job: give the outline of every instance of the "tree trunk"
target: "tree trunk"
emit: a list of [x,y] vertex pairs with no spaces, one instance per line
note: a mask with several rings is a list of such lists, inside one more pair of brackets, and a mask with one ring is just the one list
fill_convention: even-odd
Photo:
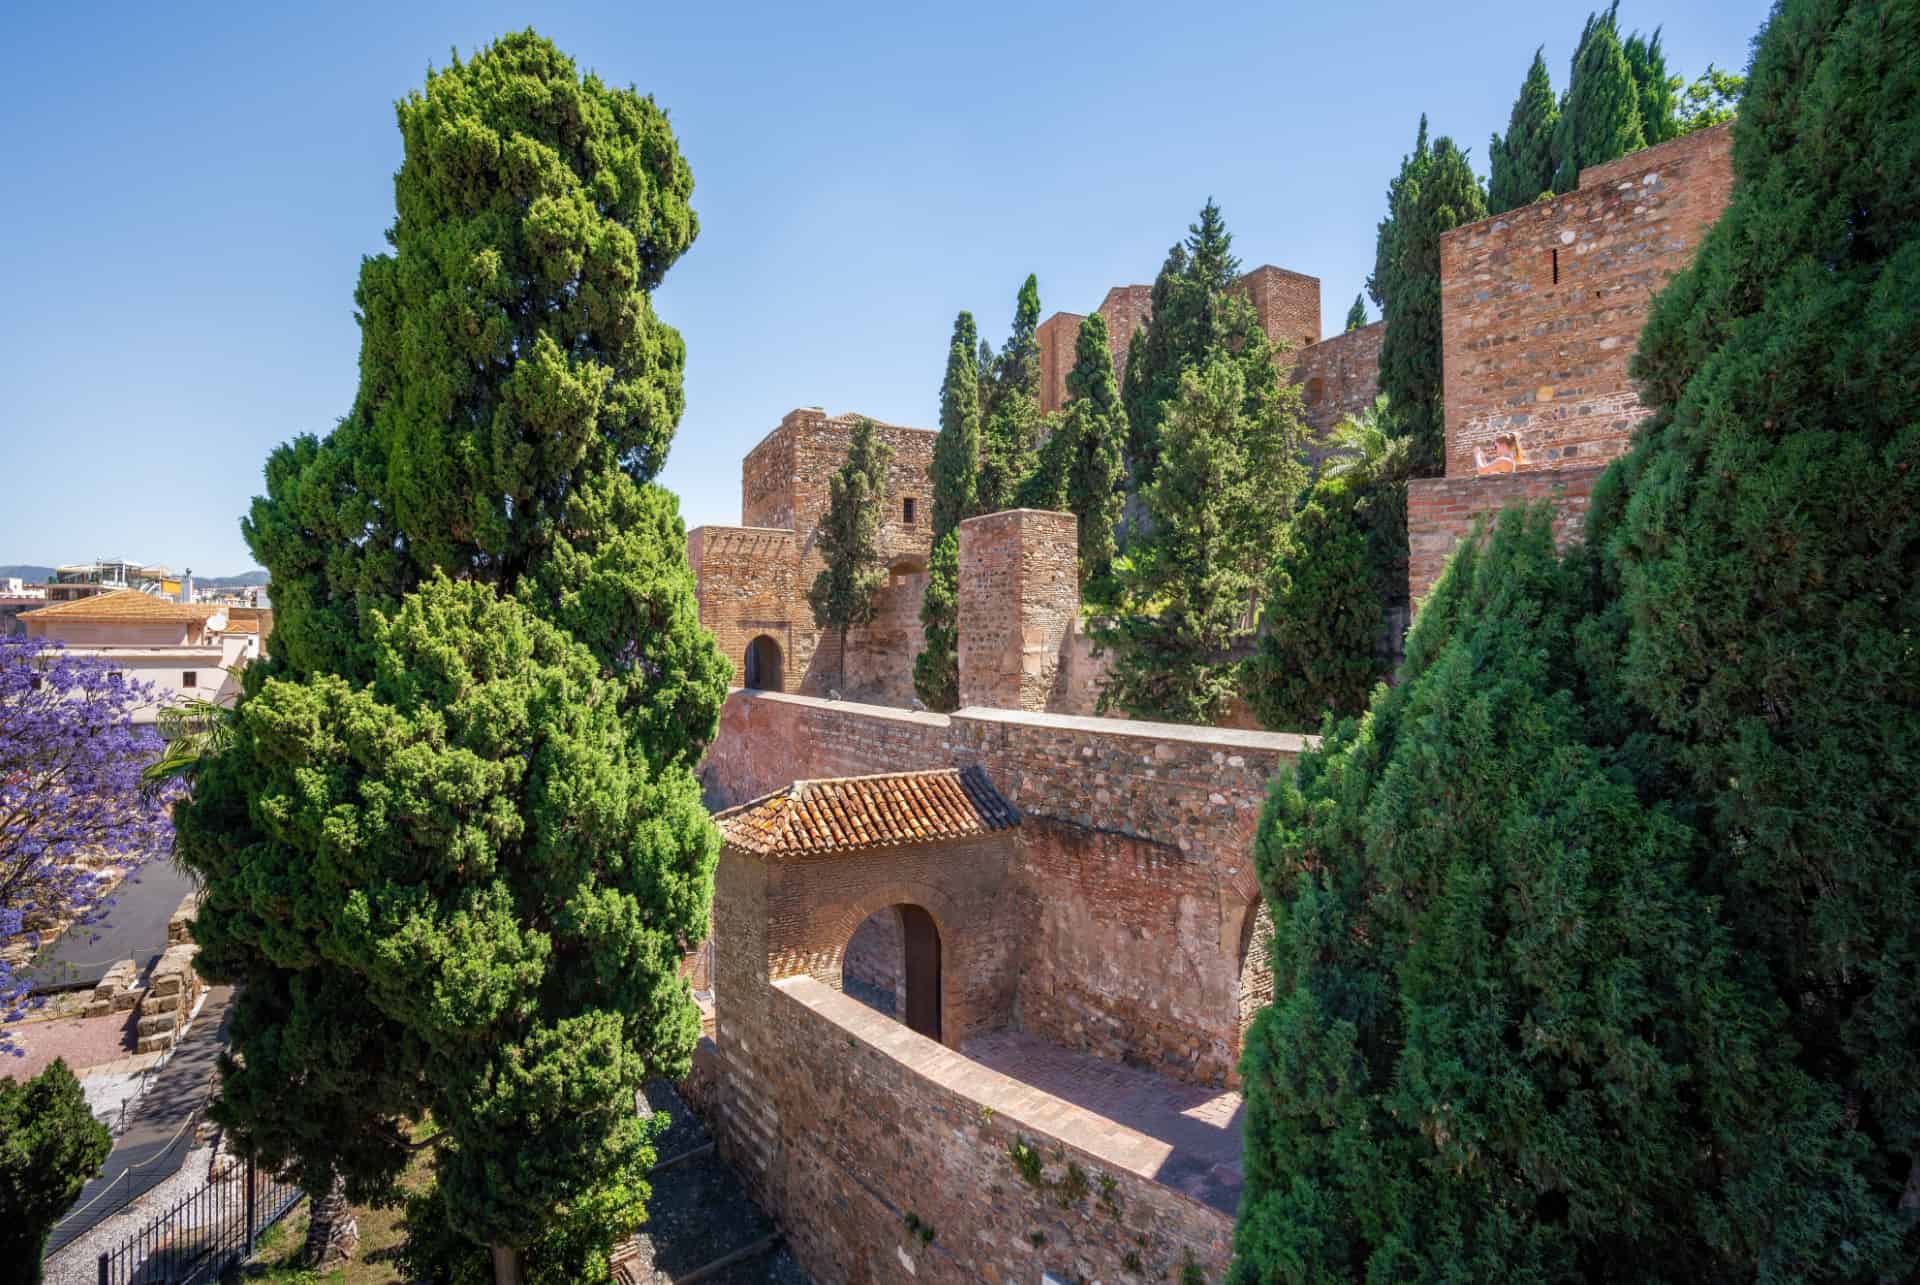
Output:
[[523,1285],[521,1251],[514,1247],[495,1245],[491,1247],[495,1285]]
[[312,1270],[322,1270],[353,1258],[359,1246],[359,1231],[356,1217],[346,1198],[343,1179],[335,1175],[324,1192],[311,1197],[309,1221],[302,1259],[304,1266]]

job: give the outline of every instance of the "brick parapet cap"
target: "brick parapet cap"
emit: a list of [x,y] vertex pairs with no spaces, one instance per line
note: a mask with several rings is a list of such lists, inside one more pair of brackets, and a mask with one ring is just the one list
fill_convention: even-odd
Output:
[[977,524],[1014,519],[1024,520],[1030,517],[1038,517],[1053,520],[1069,520],[1077,523],[1077,516],[1070,512],[1025,508],[1015,508],[996,511],[964,519],[959,525],[963,527],[973,524]]
[[1690,133],[1581,171],[1578,188],[1544,201],[1538,201],[1444,231],[1439,238],[1443,246],[1450,241],[1481,235],[1503,222],[1534,220],[1549,222],[1561,211],[1584,199],[1591,200],[1600,188],[1631,176],[1636,178],[1685,158],[1691,158],[1727,145],[1722,135],[1731,129],[1731,122]]
[[[830,988],[813,977],[803,974],[771,981],[774,990],[831,1024],[848,1038],[955,1096],[991,1109],[993,1120],[1018,1132],[1057,1141],[1103,1164],[1154,1182],[1172,1152],[1171,1145],[980,1064]],[[1201,1208],[1207,1208],[1178,1190],[1162,1184],[1164,1190]]]
[[950,726],[950,717],[946,714],[840,700],[737,687],[730,689],[729,699],[741,699],[791,705],[799,707],[839,712],[876,719],[943,729]]
[[1294,350],[1295,354],[1304,354],[1317,349],[1323,349],[1346,342],[1361,342],[1372,337],[1372,333],[1377,330],[1383,330],[1385,323],[1382,319],[1357,328],[1332,334],[1318,340],[1312,344],[1304,345]]
[[949,716],[955,722],[984,722],[1010,724],[1115,737],[1124,737],[1191,744],[1199,747],[1240,752],[1248,750],[1294,756],[1319,746],[1319,737],[1295,733],[1250,730],[977,707],[966,707]]

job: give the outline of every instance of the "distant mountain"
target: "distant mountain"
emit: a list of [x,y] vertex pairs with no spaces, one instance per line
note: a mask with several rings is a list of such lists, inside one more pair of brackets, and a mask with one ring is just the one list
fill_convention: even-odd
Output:
[[[218,577],[195,576],[195,586],[201,588],[239,588],[265,586],[269,579],[267,572],[260,570],[253,570],[237,575]],[[30,564],[0,564],[0,579],[16,577],[30,584],[42,584],[52,580],[56,570],[52,567]]]

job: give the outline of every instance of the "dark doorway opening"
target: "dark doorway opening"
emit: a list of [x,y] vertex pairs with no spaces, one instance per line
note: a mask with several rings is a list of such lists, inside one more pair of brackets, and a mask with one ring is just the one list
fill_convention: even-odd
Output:
[[744,673],[744,686],[750,689],[779,692],[783,690],[783,663],[781,650],[777,641],[768,635],[759,635],[746,648],[743,665]]
[[898,908],[902,927],[905,969],[905,998],[903,1022],[911,1029],[936,1041],[941,1040],[941,954],[938,930],[930,914],[919,906],[903,905]]

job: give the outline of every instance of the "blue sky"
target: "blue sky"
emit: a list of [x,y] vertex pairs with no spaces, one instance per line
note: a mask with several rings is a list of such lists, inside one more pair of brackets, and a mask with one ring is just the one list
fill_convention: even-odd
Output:
[[[1005,335],[1019,281],[1038,273],[1044,312],[1091,310],[1111,284],[1147,280],[1207,196],[1219,200],[1246,266],[1269,262],[1320,277],[1325,331],[1337,330],[1370,265],[1383,191],[1422,113],[1468,147],[1483,174],[1488,133],[1502,128],[1534,47],[1543,43],[1559,90],[1587,5],[1515,0],[1472,6],[1354,1],[1342,4],[808,5],[393,3],[24,6],[7,17],[8,71],[0,79],[0,236],[9,288],[0,315],[0,564],[126,555],[223,575],[254,565],[237,530],[271,446],[298,432],[327,430],[352,402],[359,342],[350,301],[360,256],[383,249],[400,149],[391,104],[447,56],[532,24],[604,78],[652,93],[668,110],[695,175],[702,236],[656,296],[656,308],[686,336],[688,409],[661,481],[679,493],[688,525],[739,520],[739,458],[793,406],[816,405],[931,427],[952,315],[967,307],[997,344]],[[1663,26],[1670,68],[1691,78],[1710,61],[1740,70],[1767,6],[1755,0],[1699,5],[1623,0],[1623,27]]]

